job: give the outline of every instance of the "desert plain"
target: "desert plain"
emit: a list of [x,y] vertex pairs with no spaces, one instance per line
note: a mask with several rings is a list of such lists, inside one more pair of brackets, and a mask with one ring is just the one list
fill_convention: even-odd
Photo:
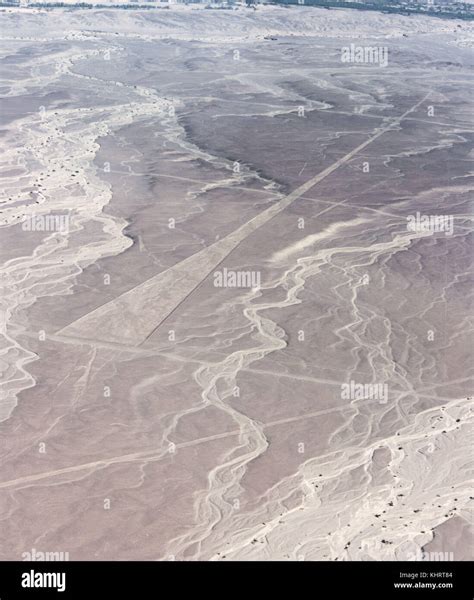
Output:
[[[2,76],[0,252],[1,267],[0,560],[20,560],[31,550],[67,553],[71,560],[416,560],[435,555],[450,561],[472,559],[472,356],[473,26],[465,21],[304,7],[215,10],[179,6],[165,10],[78,10],[1,9],[0,62]],[[341,51],[351,48],[385,48],[387,63],[343,61]]]

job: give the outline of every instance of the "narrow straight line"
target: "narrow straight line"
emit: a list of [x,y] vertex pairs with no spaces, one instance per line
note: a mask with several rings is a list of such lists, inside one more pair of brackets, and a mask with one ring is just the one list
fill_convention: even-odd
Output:
[[[367,139],[331,165],[302,184],[294,190],[217,242],[207,248],[209,250],[219,244],[219,248],[228,240],[229,248],[223,252],[218,262],[220,263],[235,250],[254,232],[266,224],[316,185],[335,171],[342,165],[346,163],[375,140],[401,123],[404,118],[424,102],[433,91],[429,90],[425,96],[400,116],[392,120],[385,126],[377,130]],[[90,318],[94,319],[99,311],[103,311],[110,307],[114,309],[118,300],[123,297],[130,298],[134,291],[144,288],[158,276],[162,277],[167,272],[177,268],[186,261],[190,261],[200,253],[187,258],[166,270],[142,282],[138,285],[97,307],[60,329],[58,333],[65,332],[72,328],[83,325]],[[170,307],[170,311],[162,316],[158,322],[145,335],[141,334],[135,345],[139,346],[163,324],[176,307],[177,304],[182,304],[205,280],[210,272],[206,271],[190,291],[176,303],[175,307]],[[347,202],[344,200],[318,213],[320,215]]]
[[[126,171],[111,170],[103,173],[111,173],[115,175],[119,175],[139,177],[148,177],[167,178],[205,185],[216,185],[216,187],[225,187],[225,179],[222,183],[218,180],[214,181],[207,181],[191,178],[167,174],[150,172],[144,173],[146,172]],[[265,190],[242,186],[237,183],[235,186],[227,186],[226,189],[238,191],[243,190],[267,195],[268,196],[281,196],[284,194]]]
[[[365,210],[377,213],[386,216],[402,220],[407,220],[405,218],[399,215],[391,213],[381,209],[369,207],[364,205],[358,205],[354,204],[349,200],[345,200],[345,206],[349,206],[361,210]],[[306,196],[302,196],[301,199],[317,203],[324,203],[328,204],[339,207],[340,203],[332,201],[325,200],[317,198],[311,198]]]
[[[30,484],[57,476],[78,472],[91,469],[106,468],[112,465],[133,462],[138,462],[149,461],[162,458],[169,453],[167,449],[154,449],[150,450],[106,458],[91,462],[21,477],[11,480],[0,482],[0,489],[15,487]],[[297,416],[283,418],[265,423],[262,423],[263,428],[266,429],[281,425],[310,419],[354,408],[352,405],[342,405],[335,407],[312,412]],[[238,430],[234,430],[199,438],[185,442],[175,444],[175,449],[182,449],[197,446],[201,444],[213,441],[237,436],[250,431],[244,428]],[[365,404],[380,404],[379,400],[367,400]],[[454,400],[451,398],[446,400]]]
[[[102,341],[63,335],[52,334],[48,334],[46,338],[56,342],[77,345],[87,345],[92,347],[109,349],[147,357],[151,357],[155,356],[162,357],[187,364],[193,364],[201,366],[207,366],[217,364],[210,361],[204,361],[190,357],[185,357],[169,352],[151,349],[147,350],[134,346],[130,346],[112,342],[104,342]],[[255,374],[267,375],[273,377],[303,381],[311,383],[340,386],[344,382],[340,379],[336,380],[282,372],[277,372],[270,370],[251,367],[243,367],[238,372],[245,372]],[[429,399],[444,401],[448,401],[452,398],[424,394],[422,390],[429,390],[438,385],[443,386],[453,383],[457,383],[469,380],[469,378],[461,380],[442,382],[424,388],[418,391],[405,393]],[[37,340],[37,333],[22,331],[20,334]],[[353,374],[363,378],[368,376],[368,374],[360,371],[352,371]],[[214,350],[214,354],[222,355],[224,357],[228,355]],[[401,394],[405,391],[397,388],[395,391]]]
[[[154,348],[146,349],[140,347],[111,342],[106,342],[88,338],[83,338],[66,335],[52,334],[46,333],[46,339],[61,343],[94,347],[113,350],[146,357],[151,357],[155,356],[162,357],[187,364],[193,364],[201,366],[207,366],[217,364],[210,361],[205,361],[190,357],[184,357],[170,352],[153,349]],[[296,375],[268,370],[247,367],[240,369],[240,371],[279,377],[296,379],[309,382],[336,385],[341,385],[341,380],[325,379],[300,375]],[[30,338],[37,339],[37,333],[23,331],[18,333]],[[227,356],[224,352],[213,351],[213,353],[223,357]],[[368,375],[361,372],[355,371],[354,373],[363,377]]]
[[[95,461],[21,477],[11,480],[0,482],[0,489],[18,486],[19,485],[32,483],[53,477],[85,470],[107,467],[114,464],[148,460],[158,459],[168,454],[168,449],[154,449],[145,451],[111,457]],[[244,428],[221,433],[175,444],[175,449],[181,449],[195,446],[212,441],[233,437],[251,431]],[[295,417],[288,417],[262,424],[264,428],[269,428],[287,423],[308,419],[340,411],[350,407],[346,405],[305,414]]]

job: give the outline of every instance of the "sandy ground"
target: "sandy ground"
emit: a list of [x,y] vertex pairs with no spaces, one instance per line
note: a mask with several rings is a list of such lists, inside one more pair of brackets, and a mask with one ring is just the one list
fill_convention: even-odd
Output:
[[[2,280],[0,435],[0,559],[19,559],[30,550],[68,552],[71,559],[222,560],[472,560],[471,514],[472,407],[470,377],[472,261],[472,25],[462,22],[351,11],[262,7],[257,10],[73,11],[3,10],[0,43],[3,95],[1,155],[4,194],[0,211]],[[353,44],[388,47],[389,65],[341,63],[341,47]],[[452,229],[433,232],[406,227],[409,216],[446,215]],[[216,286],[216,274],[253,274],[258,284]],[[66,230],[42,229],[37,223],[48,216],[66,216]],[[358,396],[351,384],[366,386]]]

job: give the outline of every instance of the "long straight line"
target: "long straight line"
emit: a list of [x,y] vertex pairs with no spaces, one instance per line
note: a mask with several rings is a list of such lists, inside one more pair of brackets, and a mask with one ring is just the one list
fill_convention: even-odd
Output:
[[[164,449],[151,449],[145,451],[110,457],[87,463],[80,464],[26,476],[21,477],[11,480],[0,482],[0,489],[8,488],[31,484],[53,477],[92,469],[105,468],[115,464],[118,464],[159,459],[166,455],[168,451]],[[302,414],[303,415],[287,417],[272,421],[262,423],[264,429],[314,418],[343,411],[352,408],[349,404],[334,407]],[[183,449],[218,440],[237,436],[247,431],[244,429],[233,430],[207,436],[175,444],[175,449]],[[370,400],[366,403],[380,404],[378,400]],[[446,398],[447,402],[453,398]],[[436,398],[438,401],[442,398]]]
[[[397,125],[409,114],[425,101],[430,96],[431,89],[422,99],[400,116],[385,127],[381,129],[367,140],[324,170],[297,188],[287,196],[274,204],[270,207],[249,221],[237,231],[247,226],[252,222],[264,216],[263,222],[259,223],[256,228],[249,231],[217,264],[221,264],[230,253],[240,246],[243,241],[256,229],[265,224],[312,188],[321,181],[331,174],[341,166],[349,161],[362,150],[370,144],[376,139]],[[183,304],[187,299],[201,284],[205,277],[203,277],[199,283],[160,321],[156,325],[147,335],[140,345],[150,338],[177,308]],[[318,213],[316,217],[330,211],[337,207],[346,203],[347,199],[334,203]]]
[[[368,139],[329,167],[300,186],[287,196],[240,228],[245,234],[238,244],[255,230],[264,224],[323,179],[347,162],[376,139],[400,123],[406,116],[412,112],[428,98],[431,92],[430,90],[423,98],[399,117],[386,126],[378,131]],[[23,477],[0,483],[0,488],[6,488],[18,485],[31,483],[54,476],[93,468],[109,466],[111,464],[141,460],[147,458],[159,457],[163,455],[163,450],[157,453],[155,449],[143,452],[134,453],[65,468]],[[291,417],[268,423],[263,426],[267,427],[283,424],[320,415],[343,410],[347,406],[341,406],[314,413],[307,413],[298,417]],[[202,443],[208,441],[237,435],[241,433],[241,429],[227,432],[175,445],[178,449]],[[327,208],[330,210],[346,202],[342,201]],[[255,227],[248,226],[255,222]]]
[[[116,322],[118,318],[117,300],[121,302],[123,311],[126,306],[128,312],[124,318],[135,319],[134,311],[137,304],[137,295],[144,291],[148,295],[141,298],[143,306],[150,305],[150,294],[159,295],[161,285],[169,289],[169,279],[178,271],[200,269],[200,259],[205,265],[202,275],[189,281],[186,287],[176,299],[161,309],[161,314],[157,315],[155,324],[147,329],[143,328],[135,333],[135,345],[139,346],[163,324],[172,312],[190,296],[203,282],[216,264],[220,263],[255,231],[267,223],[321,181],[327,177],[382,135],[399,125],[402,120],[424,102],[431,93],[431,89],[425,96],[397,118],[393,119],[384,127],[377,130],[370,137],[344,156],[275,203],[214,244],[176,264],[87,313],[64,327],[57,333],[71,334],[81,338],[81,332],[94,331],[100,321],[106,321],[109,338],[122,339],[124,334],[123,330],[117,331]],[[343,200],[323,210],[320,214],[344,204],[347,200]]]

